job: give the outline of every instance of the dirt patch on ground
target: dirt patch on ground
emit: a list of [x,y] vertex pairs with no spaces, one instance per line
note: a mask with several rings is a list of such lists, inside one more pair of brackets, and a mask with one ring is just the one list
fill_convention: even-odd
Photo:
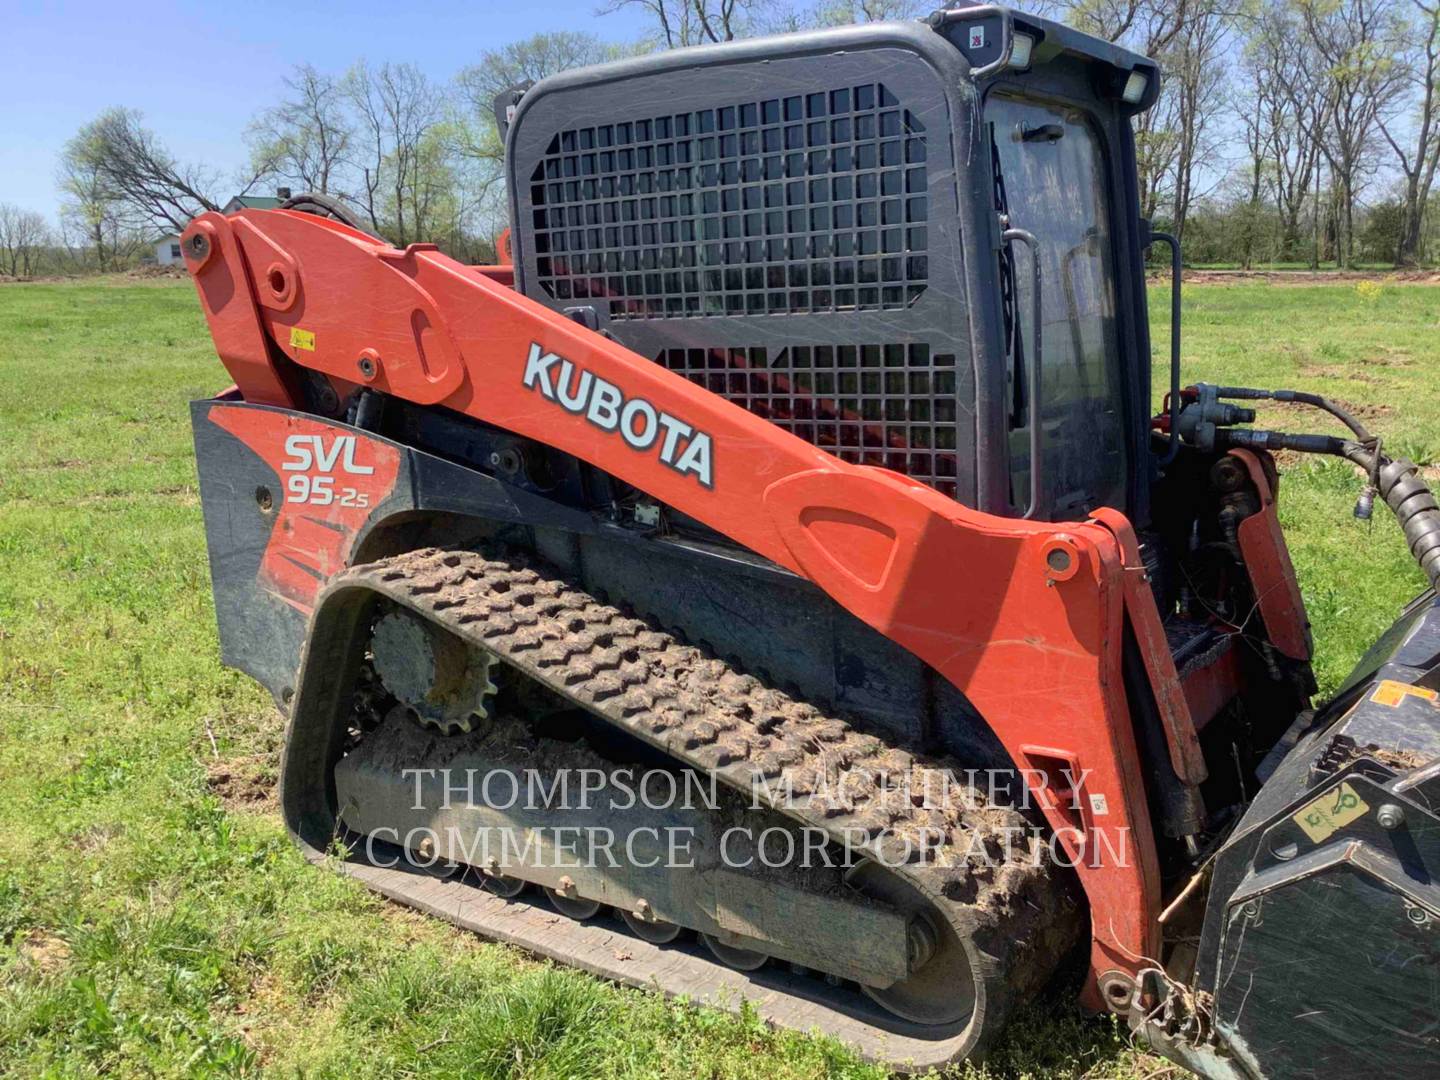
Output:
[[[1257,281],[1284,286],[1303,286],[1352,283],[1362,281],[1403,284],[1440,284],[1440,270],[1379,271],[1239,270],[1185,269],[1182,278],[1184,284],[1207,285],[1237,284]],[[1154,284],[1165,284],[1171,279],[1168,271],[1152,270],[1147,273],[1147,280]]]
[[97,823],[89,826],[71,837],[71,844],[75,849],[85,853],[99,851],[106,847],[111,840],[123,833],[124,829],[122,825]]
[[184,278],[188,276],[187,272],[182,264],[162,265],[147,265],[136,267],[125,272],[126,277],[138,279],[157,278]]
[[150,286],[173,287],[189,275],[182,267],[139,267],[127,270],[96,273],[45,274],[26,278],[12,278],[0,273],[0,287],[7,286],[23,287],[37,285],[76,284],[108,287],[125,286]]
[[1343,400],[1339,403],[1358,418],[1364,421],[1373,421],[1385,419],[1395,414],[1396,410],[1394,406],[1387,404],[1357,403],[1344,402]]
[[227,810],[269,811],[277,806],[278,755],[265,753],[241,756],[213,762],[207,766],[207,786]]
[[[1266,402],[1263,407],[1267,410],[1295,417],[1294,426],[1297,431],[1300,425],[1332,422],[1333,418],[1322,410],[1297,402]],[[1379,403],[1358,403],[1339,398],[1330,398],[1333,402],[1361,421],[1371,421],[1382,420],[1393,415],[1397,411],[1393,405]]]
[[19,946],[18,955],[21,966],[42,975],[52,974],[65,966],[71,955],[71,947],[57,935],[38,929],[30,932]]
[[1355,368],[1338,365],[1326,365],[1305,363],[1300,367],[1299,374],[1305,378],[1318,378],[1353,381],[1360,383],[1373,383],[1377,381],[1375,376]]

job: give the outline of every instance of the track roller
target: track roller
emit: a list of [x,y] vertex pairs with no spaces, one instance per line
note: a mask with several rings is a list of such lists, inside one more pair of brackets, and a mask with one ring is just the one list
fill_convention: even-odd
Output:
[[562,914],[577,921],[583,921],[593,917],[600,911],[601,906],[600,902],[582,898],[575,892],[573,884],[568,885],[562,880],[560,889],[545,887],[544,891],[553,907]]
[[698,936],[714,956],[729,967],[742,971],[752,971],[761,968],[769,958],[763,953],[726,944],[716,936],[706,933],[702,933]]
[[521,894],[526,886],[526,882],[522,879],[499,874],[484,873],[482,877],[483,884],[486,889],[494,894],[503,898],[513,898]]
[[681,926],[655,918],[648,905],[641,900],[642,907],[636,911],[620,910],[620,915],[632,933],[643,940],[655,944],[667,944],[678,938],[682,930]]

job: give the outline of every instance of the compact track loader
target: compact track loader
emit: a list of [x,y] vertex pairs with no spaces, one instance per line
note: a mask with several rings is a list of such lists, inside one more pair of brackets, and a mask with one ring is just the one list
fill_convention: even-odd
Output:
[[[1440,575],[1440,512],[1413,463],[1393,460],[1343,407],[1311,394],[1179,382],[1179,247],[1139,217],[1131,117],[1154,101],[1160,73],[1150,61],[1055,23],[992,6],[962,6],[914,23],[875,24],[653,55],[552,77],[500,99],[512,224],[501,266],[463,266],[427,243],[396,250],[319,195],[278,210],[200,215],[181,242],[232,389],[192,409],[222,657],[266,685],[289,716],[281,788],[284,817],[304,851],[402,903],[614,980],[731,1007],[746,999],[772,1024],[826,1032],[903,1069],[979,1056],[1013,1012],[1069,961],[1085,1006],[1119,1013],[1157,1049],[1207,1077],[1435,1075],[1440,1049],[1440,617],[1431,591],[1416,600],[1328,703],[1312,704],[1311,631],[1278,521],[1274,450],[1340,455],[1356,464],[1362,516],[1377,497],[1394,511],[1427,578]],[[1143,253],[1170,244],[1176,303],[1166,407],[1153,418]],[[1253,430],[1248,398],[1308,405],[1344,437]]]

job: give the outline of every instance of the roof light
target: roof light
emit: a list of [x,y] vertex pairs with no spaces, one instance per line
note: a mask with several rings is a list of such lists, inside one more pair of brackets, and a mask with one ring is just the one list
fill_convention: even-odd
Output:
[[1012,35],[1012,46],[1008,66],[1017,69],[1023,69],[1029,67],[1035,39],[1027,34],[1016,32]]
[[1148,76],[1140,71],[1132,71],[1128,77],[1121,96],[1123,101],[1130,104],[1139,104],[1145,95],[1148,84]]

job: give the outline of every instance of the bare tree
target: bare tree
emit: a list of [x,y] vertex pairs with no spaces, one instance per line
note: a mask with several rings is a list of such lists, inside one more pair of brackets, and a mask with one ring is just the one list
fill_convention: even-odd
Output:
[[489,115],[495,97],[514,87],[534,82],[565,70],[598,63],[623,55],[624,51],[588,33],[569,31],[538,34],[485,53],[477,64],[464,68],[457,77],[457,86],[470,108],[478,114]]
[[[1315,140],[1333,179],[1336,208],[1336,258],[1342,269],[1349,266],[1353,251],[1356,197],[1377,165],[1374,154],[1379,118],[1404,86],[1404,67],[1395,60],[1397,29],[1392,0],[1294,0],[1300,34],[1287,48],[1294,65],[1277,69],[1277,75],[1307,136]],[[1302,96],[1318,89],[1326,111],[1318,117]]]
[[704,37],[712,42],[731,41],[737,37],[737,13],[741,0],[692,0],[692,6]]
[[1153,218],[1164,203],[1169,203],[1177,235],[1183,235],[1184,222],[1195,196],[1196,167],[1207,128],[1223,104],[1221,57],[1229,32],[1229,13],[1215,0],[1081,0],[1070,8],[1069,19],[1080,29],[1158,59],[1165,73],[1157,103],[1134,119],[1141,214]]
[[[750,25],[761,33],[778,33],[845,25],[920,18],[940,5],[934,0],[823,0],[807,5],[797,5],[780,0],[772,3],[756,3],[750,13]],[[1026,10],[1035,10],[1032,3]]]
[[1179,120],[1173,174],[1172,214],[1175,234],[1183,240],[1186,222],[1196,198],[1201,162],[1216,150],[1211,135],[1213,123],[1223,109],[1225,84],[1228,73],[1223,59],[1233,35],[1229,17],[1217,7],[1197,5],[1170,49],[1174,65],[1172,91],[1177,100],[1176,113]]
[[[1427,4],[1420,0],[1410,0],[1412,30],[1402,36],[1410,51],[1405,73],[1410,93],[1398,115],[1381,113],[1377,121],[1386,140],[1397,158],[1404,179],[1401,229],[1396,259],[1399,267],[1418,263],[1426,206],[1440,160],[1440,117],[1437,113],[1437,78],[1440,74],[1440,2]],[[1407,122],[1411,124],[1408,134],[1404,128]]]
[[506,92],[527,85],[563,71],[632,55],[638,50],[608,43],[590,34],[578,32],[540,33],[483,54],[479,62],[462,70],[455,79],[458,113],[452,124],[455,153],[464,162],[461,172],[465,184],[469,212],[481,218],[491,233],[503,226],[503,205],[498,196],[504,185],[504,145],[494,119],[495,100]]
[[220,177],[204,167],[183,165],[171,156],[153,132],[142,126],[140,112],[114,107],[81,129],[66,152],[71,156],[82,156],[107,187],[111,197],[127,204],[137,214],[158,227],[181,231],[192,217],[203,211],[218,210],[217,187]]
[[1153,106],[1132,120],[1135,138],[1136,160],[1140,213],[1142,217],[1154,218],[1163,203],[1173,199],[1173,178],[1180,146],[1179,133],[1182,127],[1181,98],[1166,84],[1162,84],[1162,93]]
[[1209,0],[1081,0],[1070,7],[1069,18],[1079,29],[1112,42],[1125,42],[1145,55],[1154,57],[1164,53],[1194,15],[1197,8],[1205,7]]
[[103,271],[117,268],[127,260],[139,244],[142,222],[135,210],[113,185],[94,148],[92,131],[83,130],[70,139],[61,154],[57,179],[63,195],[61,207],[62,235],[67,245],[82,261],[85,249],[93,252],[96,269]]
[[256,171],[271,171],[304,191],[325,194],[337,193],[336,184],[347,160],[354,134],[353,125],[346,113],[344,97],[336,80],[306,63],[284,81],[290,93],[286,100],[262,113],[253,121],[247,134]]
[[614,12],[631,6],[647,11],[654,21],[658,45],[667,49],[707,43],[733,40],[748,35],[751,9],[763,6],[763,1],[745,0],[613,0],[600,10],[602,14]]
[[1271,4],[1254,23],[1243,64],[1253,84],[1253,118],[1260,131],[1271,174],[1272,191],[1281,226],[1281,255],[1297,255],[1301,242],[1301,221],[1320,162],[1319,134],[1328,122],[1330,103],[1323,68],[1310,56],[1293,10],[1281,4]]
[[1255,68],[1246,68],[1248,84],[1232,103],[1232,111],[1241,131],[1247,155],[1242,174],[1244,196],[1239,205],[1243,218],[1239,239],[1239,260],[1243,269],[1250,269],[1254,263],[1259,237],[1260,218],[1265,197],[1272,185],[1267,184],[1269,160],[1268,132],[1262,103],[1268,91],[1264,79],[1257,77]]
[[32,211],[25,211],[12,204],[0,203],[0,259],[9,276],[17,278],[32,277],[40,251],[49,240],[49,227],[43,215]]
[[357,114],[356,156],[362,184],[356,198],[369,217],[372,226],[400,246],[431,238],[439,188],[445,185],[442,125],[445,119],[445,95],[419,68],[408,64],[386,64],[374,69],[362,62],[351,69],[344,81],[346,94]]

